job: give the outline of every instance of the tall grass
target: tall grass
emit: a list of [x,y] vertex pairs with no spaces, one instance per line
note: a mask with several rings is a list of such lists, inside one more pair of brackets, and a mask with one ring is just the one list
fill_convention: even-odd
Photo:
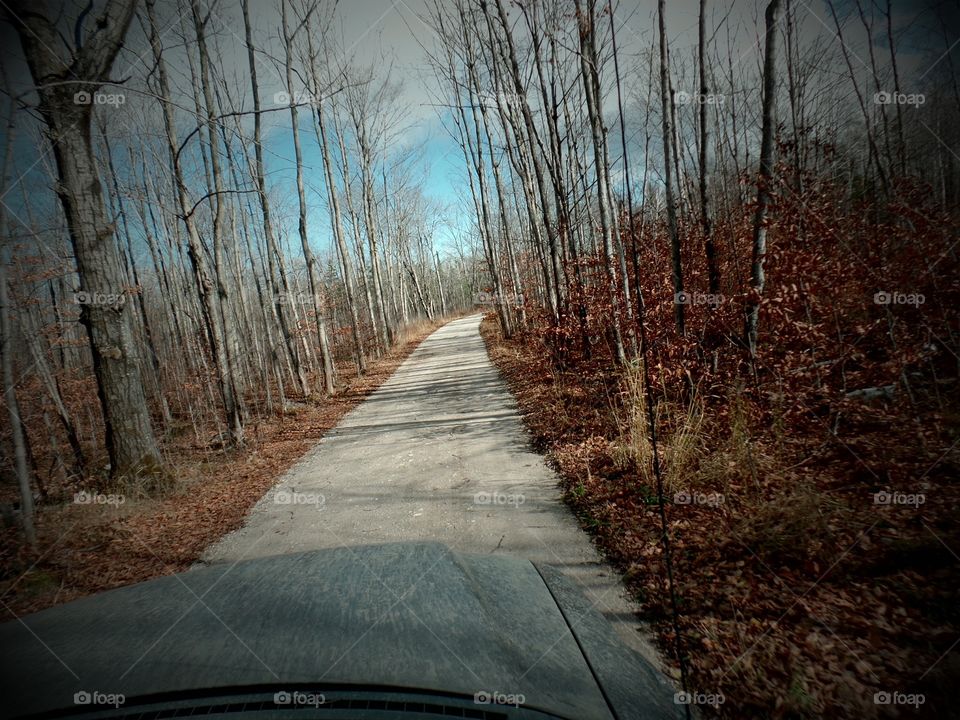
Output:
[[[707,445],[704,435],[704,406],[700,393],[695,390],[687,400],[671,399],[663,392],[663,399],[654,408],[654,420],[656,424],[658,445],[663,470],[664,492],[671,494],[688,486],[690,477],[699,464]],[[613,410],[620,437],[614,448],[614,458],[621,467],[628,465],[640,475],[643,483],[649,487],[656,486],[653,471],[653,452],[649,429],[642,361],[638,360],[630,364],[623,373],[621,381],[622,388],[620,407]]]

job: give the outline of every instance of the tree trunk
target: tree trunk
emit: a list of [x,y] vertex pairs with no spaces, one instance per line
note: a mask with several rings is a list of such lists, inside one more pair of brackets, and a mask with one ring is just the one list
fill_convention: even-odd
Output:
[[362,339],[360,333],[359,314],[357,308],[352,257],[344,237],[342,216],[338,192],[334,178],[333,165],[330,153],[325,116],[320,87],[316,75],[315,59],[311,36],[308,35],[310,68],[313,90],[313,99],[322,157],[330,207],[330,218],[331,226],[340,258],[345,292],[348,305],[355,356],[359,375],[366,373],[366,364]]
[[229,430],[234,434],[234,441],[242,442],[242,424],[237,427],[237,422],[240,416],[227,357],[227,352],[214,283],[207,262],[207,254],[200,237],[182,168],[168,83],[154,12],[154,0],[146,0],[149,29],[149,39],[157,68],[157,75],[164,112],[164,124],[174,185],[187,235],[188,254],[199,298],[203,324],[217,374],[220,397]]
[[674,139],[674,132],[672,128],[673,106],[671,86],[669,78],[669,53],[665,22],[665,0],[658,0],[658,15],[660,54],[660,76],[664,163],[664,179],[668,226],[671,245],[673,287],[674,291],[675,324],[678,332],[683,335],[685,331],[684,324],[683,279],[681,249],[677,221],[677,212],[674,194],[674,164],[672,160],[672,151]]
[[24,430],[20,415],[15,389],[16,381],[14,374],[12,356],[12,324],[10,320],[9,301],[5,268],[5,258],[0,257],[0,365],[2,369],[3,393],[4,401],[7,407],[12,433],[12,443],[14,447],[14,466],[21,498],[21,519],[26,540],[35,551],[37,542],[34,524],[34,504],[27,464]]
[[[95,93],[113,64],[135,10],[135,3],[110,0],[96,24],[97,29],[66,63],[54,55],[50,48],[63,46],[56,29],[40,11],[23,12],[15,23],[40,99],[40,112],[46,122],[58,172],[57,191],[65,213],[80,280],[81,321],[87,330],[104,421],[112,478],[119,479],[138,474],[159,474],[162,470],[141,376],[139,352],[133,337],[130,314],[134,310],[125,303],[125,275],[114,236],[115,227],[108,219],[90,137],[93,103],[77,102],[76,92]],[[79,76],[86,80],[83,84],[55,82]]]
[[751,278],[752,293],[747,305],[745,323],[745,336],[751,357],[756,355],[759,306],[765,283],[764,265],[766,252],[766,226],[767,212],[770,199],[770,189],[774,172],[774,136],[776,125],[776,45],[778,16],[780,9],[780,0],[771,0],[765,11],[765,40],[766,44],[764,62],[761,148],[756,207],[753,226],[753,244]]
[[[255,161],[254,172],[261,209],[264,238],[267,244],[267,253],[270,288],[275,287],[275,270],[276,240],[272,220],[272,210],[266,186],[263,154],[261,104],[249,11],[249,0],[243,0],[242,7],[254,109],[254,139]],[[309,397],[311,391],[303,362],[290,326],[297,324],[288,317],[288,305],[280,301],[280,295],[274,291],[272,300],[290,361],[294,365],[301,392],[305,397]]]
[[613,243],[614,222],[612,202],[609,185],[609,168],[604,151],[605,143],[597,66],[598,58],[595,45],[594,0],[590,0],[584,12],[579,1],[575,0],[579,22],[580,54],[581,72],[592,139],[598,204],[603,247],[604,267],[607,283],[607,290],[612,310],[612,328],[615,356],[619,364],[624,365],[627,360],[620,324],[621,303],[618,296]]
[[299,218],[298,227],[302,250],[306,266],[318,335],[318,341],[324,372],[325,391],[329,396],[335,392],[335,370],[327,334],[325,314],[325,294],[318,277],[315,257],[310,246],[307,228],[307,210],[303,174],[303,162],[299,131],[298,111],[294,96],[293,75],[293,38],[289,30],[287,7],[290,0],[281,0],[282,28],[285,51],[285,62],[287,93],[290,97],[290,113],[296,164],[296,178],[299,206]]
[[719,275],[712,224],[712,212],[709,183],[710,164],[712,156],[711,151],[709,105],[706,98],[710,91],[706,61],[706,14],[707,0],[700,0],[698,27],[698,59],[700,88],[699,109],[700,138],[699,147],[699,190],[701,217],[701,223],[708,274],[708,291],[711,296],[716,296],[719,292]]

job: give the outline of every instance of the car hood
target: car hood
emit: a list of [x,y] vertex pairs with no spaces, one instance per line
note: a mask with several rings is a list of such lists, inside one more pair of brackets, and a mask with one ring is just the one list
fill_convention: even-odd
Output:
[[[616,717],[664,717],[671,713],[669,686],[640,664],[635,698],[624,697],[624,683],[599,681],[614,663],[621,674],[640,658],[623,656],[597,623],[598,615],[580,599],[558,605],[558,598],[578,598],[555,570],[546,573],[527,561],[503,556],[460,554],[438,543],[399,543],[308,552],[205,567],[99,594],[0,625],[0,691],[6,711],[14,715],[43,713],[73,706],[75,693],[122,694],[129,699],[163,693],[187,693],[211,688],[332,686],[341,685],[421,690],[468,696],[484,693],[506,699],[523,696],[525,706],[576,720],[610,720],[612,695],[623,709]],[[583,643],[600,648],[593,663],[585,654]]]

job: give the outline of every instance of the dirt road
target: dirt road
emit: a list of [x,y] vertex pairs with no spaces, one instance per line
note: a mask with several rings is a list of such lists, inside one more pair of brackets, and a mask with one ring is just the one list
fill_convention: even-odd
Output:
[[510,554],[555,565],[581,585],[591,603],[612,621],[626,642],[658,665],[652,650],[642,634],[616,573],[603,563],[568,508],[561,502],[556,476],[531,449],[513,397],[489,359],[479,331],[479,314],[447,324],[427,338],[384,385],[345,417],[312,451],[305,455],[255,507],[242,528],[224,538],[205,552],[204,563],[223,562],[313,549],[401,541],[435,540],[461,551]]

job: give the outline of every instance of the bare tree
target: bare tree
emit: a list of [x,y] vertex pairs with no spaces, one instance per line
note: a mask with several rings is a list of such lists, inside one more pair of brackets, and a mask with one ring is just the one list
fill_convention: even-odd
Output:
[[595,0],[588,0],[585,11],[578,0],[575,1],[579,24],[581,74],[585,95],[592,140],[604,263],[607,279],[609,297],[612,310],[611,327],[613,335],[615,352],[618,362],[625,364],[627,359],[620,326],[621,305],[617,291],[616,271],[614,267],[614,252],[615,212],[610,187],[610,174],[606,151],[605,129],[602,117],[599,76],[597,66],[599,61],[595,37]]
[[281,302],[281,298],[290,296],[285,270],[282,265],[282,257],[278,249],[272,218],[272,208],[266,185],[263,156],[261,99],[257,71],[257,65],[250,21],[249,0],[243,0],[242,5],[252,95],[253,99],[255,164],[253,169],[259,197],[263,224],[263,232],[267,247],[269,274],[268,280],[270,287],[275,287],[274,278],[274,267],[279,261],[284,294],[274,292],[272,300],[278,318],[288,354],[295,367],[301,390],[304,396],[310,396],[310,388],[306,375],[306,370],[294,337],[295,322],[290,316],[292,308],[288,303]]
[[777,26],[780,10],[780,0],[771,0],[765,11],[765,48],[763,74],[763,97],[760,163],[757,186],[757,196],[753,227],[751,282],[752,294],[746,309],[745,336],[750,355],[756,355],[759,307],[765,284],[764,264],[766,255],[767,215],[771,195],[770,191],[774,173],[774,134],[776,129],[777,47]]
[[331,228],[334,236],[341,265],[342,278],[348,306],[355,357],[359,375],[367,371],[355,293],[353,261],[345,239],[342,215],[338,191],[334,178],[334,173],[327,130],[325,99],[328,90],[321,86],[317,64],[318,59],[313,44],[313,32],[307,32],[308,46],[307,68],[311,82],[312,98],[316,120],[316,125],[324,169],[330,215]]
[[712,154],[711,141],[711,120],[709,110],[711,104],[707,101],[710,91],[710,84],[708,80],[706,18],[707,0],[700,0],[698,23],[699,112],[699,188],[701,223],[708,274],[709,295],[716,296],[719,292],[720,280],[713,234],[713,214],[710,189],[710,178]]
[[75,49],[69,48],[43,3],[15,3],[12,15],[39,98],[39,111],[45,121],[59,176],[57,191],[66,216],[81,286],[81,320],[88,333],[106,431],[106,442],[113,478],[161,472],[161,462],[142,382],[139,349],[132,332],[132,303],[127,304],[126,274],[114,236],[115,229],[107,214],[90,135],[94,104],[89,101],[107,79],[135,11],[135,2],[109,0],[93,25],[95,29],[84,37],[81,14],[75,33],[82,41]]
[[297,96],[294,83],[293,61],[294,57],[294,38],[299,29],[305,27],[306,17],[294,31],[290,29],[288,14],[289,0],[281,0],[282,28],[285,56],[286,81],[295,154],[299,215],[298,230],[305,262],[317,329],[326,392],[329,396],[335,392],[335,370],[326,328],[326,310],[325,293],[320,282],[315,257],[310,245],[307,224],[307,209],[303,173],[303,162],[299,126],[299,118]]
[[14,450],[15,471],[21,497],[21,520],[27,542],[35,549],[37,540],[34,524],[34,500],[27,466],[25,436],[16,394],[16,379],[14,375],[13,362],[12,324],[10,318],[10,303],[6,277],[5,260],[0,259],[0,365],[2,369],[3,395],[11,425]]
[[683,336],[685,329],[683,293],[684,287],[682,261],[674,187],[675,161],[674,154],[673,103],[668,41],[666,31],[665,0],[658,0],[658,21],[660,52],[660,79],[663,139],[664,167],[664,190],[666,199],[667,221],[671,247],[675,321],[677,331]]

